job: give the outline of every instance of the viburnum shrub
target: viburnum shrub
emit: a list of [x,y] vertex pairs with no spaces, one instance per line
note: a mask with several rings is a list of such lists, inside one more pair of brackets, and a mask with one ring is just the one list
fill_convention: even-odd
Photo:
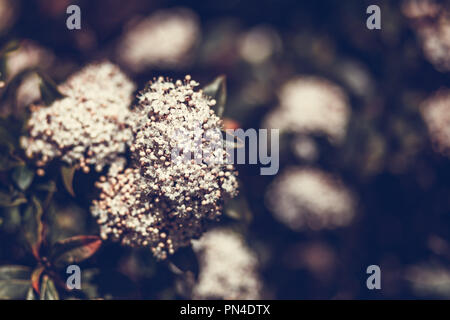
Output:
[[[223,122],[220,117],[225,103],[225,79],[222,75],[203,89],[199,89],[199,84],[188,75],[182,81],[160,77],[148,82],[147,86],[135,95],[136,85],[115,65],[106,60],[87,65],[57,86],[46,76],[39,72],[41,100],[29,107],[30,112],[22,125],[12,122],[7,124],[9,133],[13,133],[2,146],[7,156],[2,162],[2,169],[15,188],[0,194],[1,205],[9,210],[18,210],[24,221],[24,239],[35,261],[35,270],[22,266],[0,266],[0,281],[5,281],[0,290],[0,295],[9,298],[27,298],[57,299],[66,288],[62,273],[69,264],[80,263],[94,255],[105,240],[119,241],[123,246],[141,247],[149,251],[159,260],[165,260],[182,247],[190,247],[192,240],[197,239],[221,217],[225,201],[236,196],[238,192],[237,172],[232,164],[227,163],[227,152],[222,139]],[[83,190],[77,190],[77,179],[91,181],[90,210],[100,230],[87,234],[81,234],[54,241],[51,230],[54,223],[64,218],[52,215],[53,198],[61,193],[83,201]],[[172,270],[181,270],[173,262],[169,261]],[[173,149],[182,150],[183,154],[177,155]],[[195,157],[185,158],[186,153],[192,153]],[[195,143],[197,136],[201,137],[199,143]]]

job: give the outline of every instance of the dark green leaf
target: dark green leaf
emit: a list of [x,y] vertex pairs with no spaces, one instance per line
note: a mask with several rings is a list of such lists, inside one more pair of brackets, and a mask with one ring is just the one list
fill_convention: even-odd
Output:
[[21,217],[20,208],[18,207],[5,207],[7,208],[3,208],[3,220],[1,225],[2,229],[8,233],[12,233],[17,231],[20,228],[21,224]]
[[100,273],[100,270],[96,269],[85,269],[87,270],[83,270],[83,279],[82,290],[88,299],[95,299],[99,297],[100,295],[98,285],[96,282],[96,279]]
[[[24,164],[24,162],[17,159],[13,159],[9,154],[4,154],[0,155],[0,171],[7,171],[11,169]],[[1,149],[0,151],[1,153]]]
[[11,195],[6,193],[0,192],[0,207],[14,207],[27,202],[27,200],[24,196],[20,194],[16,195]]
[[57,188],[56,187],[56,183],[53,181],[49,181],[44,183],[36,185],[36,190],[46,191],[49,192],[53,193],[56,192]]
[[0,81],[4,87],[8,74],[7,75],[6,61],[6,54],[12,51],[16,50],[20,47],[20,43],[18,41],[14,40],[5,44],[0,50]]
[[34,171],[30,169],[27,166],[23,165],[25,166],[20,166],[14,169],[12,176],[13,181],[14,181],[18,188],[24,191],[30,186],[33,180],[34,176]]
[[43,278],[40,293],[40,300],[59,300],[59,295],[55,287],[53,280],[51,280],[46,274]]
[[48,77],[40,73],[39,74],[41,80],[40,87],[41,97],[44,102],[47,106],[51,105],[54,101],[64,98],[64,96],[59,90],[53,80],[52,80]]
[[170,270],[176,274],[179,275],[189,272],[192,272],[197,278],[199,268],[198,263],[197,257],[193,250],[191,246],[179,249],[175,254],[170,257],[168,261]]
[[64,186],[69,193],[70,194],[74,197],[75,197],[75,194],[73,188],[73,180],[75,172],[75,167],[67,167],[63,166],[62,168],[61,166],[61,174]]
[[36,190],[45,191],[47,192],[47,195],[43,203],[43,206],[45,210],[47,210],[51,200],[56,191],[57,191],[56,184],[54,181],[48,181],[48,182],[41,184],[37,185],[35,188]]
[[226,215],[227,216],[235,220],[244,221],[242,222],[250,223],[253,217],[253,215],[247,202],[243,196],[238,196],[238,197],[228,200],[225,205],[224,211]]
[[29,267],[17,265],[7,265],[3,266],[0,266],[0,280],[13,280],[11,279],[20,280],[25,280],[29,279],[31,274],[31,270]]
[[28,291],[31,286],[30,284],[30,280],[12,279],[7,280],[0,280],[0,299],[24,299]]
[[12,40],[5,44],[0,50],[0,56],[3,56],[8,53],[16,50],[19,49],[20,45],[20,42],[16,40]]
[[2,154],[2,156],[6,156],[10,152],[15,149],[15,143],[16,139],[14,137],[8,129],[2,126],[0,126],[0,145],[7,148],[8,152],[8,153],[4,154]]
[[42,242],[42,233],[43,229],[42,216],[43,212],[42,207],[39,201],[36,197],[33,197],[31,202],[26,209],[23,217],[24,221],[24,231],[25,237],[32,250],[33,255],[37,258],[39,258],[39,252],[40,246]]
[[102,243],[101,239],[97,236],[82,235],[73,237],[56,242],[53,248],[52,256],[52,260],[55,266],[61,267],[61,266],[80,262],[92,256],[100,247]]
[[214,81],[207,85],[203,88],[203,92],[208,96],[216,100],[216,104],[213,108],[217,116],[222,117],[225,110],[226,100],[227,96],[226,81],[226,75],[222,75],[217,77]]

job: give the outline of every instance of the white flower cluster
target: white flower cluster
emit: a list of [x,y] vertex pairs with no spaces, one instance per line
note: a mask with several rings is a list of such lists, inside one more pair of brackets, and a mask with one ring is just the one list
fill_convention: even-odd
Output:
[[[84,172],[89,172],[89,166],[94,164],[96,171],[101,171],[104,166],[116,161],[117,157],[126,150],[126,146],[132,138],[132,131],[129,120],[130,115],[129,106],[135,86],[117,67],[107,61],[102,63],[89,65],[69,78],[66,82],[58,87],[65,97],[52,103],[49,107],[40,105],[32,107],[32,115],[28,122],[28,136],[21,137],[21,145],[25,150],[28,157],[38,158],[36,164],[42,167],[56,157],[67,163],[82,168]],[[37,171],[43,175],[43,168]]]
[[[210,108],[215,102],[207,97],[200,91],[193,91],[198,84],[187,76],[185,82],[179,80],[174,83],[160,78],[150,84],[139,96],[139,103],[133,112],[134,138],[130,148],[134,161],[133,166],[125,175],[113,176],[98,185],[103,189],[99,201],[95,201],[92,212],[98,219],[103,237],[110,235],[112,239],[121,240],[123,244],[139,246],[150,246],[155,256],[163,259],[180,247],[189,245],[191,239],[198,237],[204,232],[206,222],[215,220],[221,215],[223,199],[235,196],[237,192],[237,182],[234,166],[228,164],[224,161],[209,161],[204,151],[211,150],[211,144],[222,141],[222,136],[210,135],[208,139],[203,138],[210,132],[214,133],[221,128],[221,121]],[[187,140],[193,142],[198,132],[200,137],[198,144],[182,144],[183,151],[203,151],[198,153],[202,158],[186,158],[172,151],[180,147],[180,134]],[[219,148],[213,151],[214,156],[225,160],[227,154],[224,147],[221,143]],[[118,185],[119,179],[132,181],[125,191]],[[128,192],[132,186],[134,192]],[[221,140],[211,141],[215,138]]]
[[401,10],[405,16],[411,19],[426,19],[430,18],[433,19],[437,17],[441,8],[437,1],[433,0],[404,0],[402,4]]
[[281,41],[279,36],[276,31],[271,28],[267,26],[257,26],[246,32],[241,35],[239,40],[238,47],[239,52],[241,57],[246,61],[250,63],[257,64],[262,63],[268,60],[276,51],[280,49],[281,45]]
[[228,229],[214,229],[204,234],[200,240],[193,241],[193,248],[199,259],[199,278],[193,289],[193,299],[247,299],[252,300],[261,298],[261,290],[262,292],[261,280],[258,273],[258,260],[255,254],[248,248],[240,235]]
[[14,76],[27,69],[39,67],[40,70],[44,70],[50,67],[54,63],[55,58],[52,52],[36,43],[30,40],[22,40],[18,49],[10,52],[6,55],[6,71],[9,79],[13,78]]
[[404,15],[410,19],[413,27],[418,37],[426,57],[438,70],[446,72],[450,71],[450,2],[430,0],[410,0],[404,2],[402,9]]
[[191,53],[198,39],[200,31],[198,17],[191,10],[184,8],[173,8],[171,9],[158,11],[151,16],[141,21],[124,34],[118,46],[118,57],[123,65],[134,72],[142,71],[149,67],[168,68],[175,68],[183,65],[190,59]]
[[407,268],[406,278],[411,284],[416,293],[422,296],[435,296],[447,299],[450,298],[450,269],[438,264],[424,263]]
[[450,90],[447,89],[439,91],[424,101],[422,105],[422,116],[428,128],[429,133],[438,151],[447,156],[450,157]]
[[321,133],[327,135],[332,142],[339,142],[345,137],[347,126],[351,112],[347,97],[342,89],[326,80],[320,78],[310,77],[301,77],[288,81],[282,88],[279,95],[280,103],[279,107],[272,112],[266,117],[264,126],[270,128],[275,128],[301,134],[308,134]]
[[300,230],[308,227],[315,230],[326,228],[331,229],[348,225],[353,219],[355,212],[355,200],[351,192],[341,183],[332,176],[324,172],[317,169],[294,167],[289,167],[281,175],[277,177],[269,187],[266,196],[267,205],[274,214],[275,218],[293,230]]

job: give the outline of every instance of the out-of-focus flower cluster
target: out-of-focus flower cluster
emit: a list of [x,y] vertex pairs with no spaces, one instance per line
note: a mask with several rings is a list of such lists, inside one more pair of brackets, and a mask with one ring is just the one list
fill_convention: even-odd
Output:
[[119,61],[127,68],[135,72],[139,72],[151,67],[162,68],[177,68],[186,64],[192,57],[192,51],[199,38],[200,30],[198,19],[195,13],[188,9],[182,8],[173,8],[159,11],[141,21],[127,30],[118,44],[117,53]]
[[308,169],[297,167],[290,167],[277,177],[268,189],[266,196],[266,201],[269,208],[273,211],[275,218],[293,230],[297,230],[304,229],[308,227],[316,230],[326,228],[331,229],[348,225],[353,219],[355,212],[355,200],[353,195],[344,185],[331,175],[317,169]]
[[[0,115],[6,116],[12,114],[22,116],[24,112],[24,108],[28,106],[32,103],[36,102],[41,98],[39,87],[39,77],[36,73],[31,71],[38,69],[42,72],[47,72],[55,62],[55,57],[51,51],[43,47],[31,40],[26,39],[20,41],[18,48],[7,53],[4,58],[4,75],[2,75],[7,83],[13,82],[18,84],[17,90],[15,94],[15,99],[10,101],[8,100],[3,101],[0,110]],[[9,45],[13,45],[11,42]]]
[[[109,237],[128,245],[137,246],[150,246],[156,257],[163,259],[180,247],[189,245],[191,239],[201,236],[207,223],[216,220],[221,214],[224,199],[235,196],[237,192],[237,182],[233,166],[225,163],[226,153],[223,145],[216,149],[214,155],[223,161],[208,161],[205,151],[210,150],[210,145],[218,142],[222,143],[222,137],[213,135],[205,140],[204,135],[221,128],[222,123],[211,108],[215,101],[205,96],[202,91],[193,91],[198,84],[187,76],[184,82],[179,80],[174,83],[160,78],[150,84],[139,96],[139,103],[133,112],[133,125],[134,139],[130,149],[134,160],[132,168],[126,170],[124,174],[114,175],[100,182],[99,186],[102,190],[99,200],[94,202],[92,211],[101,226],[101,234],[103,238]],[[185,158],[172,152],[176,148],[181,148],[190,155],[199,155],[203,158]],[[192,143],[180,144],[179,134],[186,139],[180,142],[194,142],[196,133],[201,137],[198,144]]]
[[238,46],[239,53],[242,59],[253,64],[260,64],[266,61],[276,52],[281,48],[281,41],[279,35],[271,28],[267,26],[257,26],[240,35]]
[[[54,158],[59,158],[68,164],[82,168],[84,172],[89,172],[89,166],[93,165],[97,171],[101,171],[103,167],[115,161],[119,155],[125,152],[126,146],[132,138],[132,131],[129,121],[129,106],[135,86],[117,67],[107,62],[87,66],[79,72],[70,77],[66,82],[59,86],[59,90],[65,97],[55,101],[48,107],[43,105],[32,106],[32,115],[28,122],[28,136],[21,137],[21,145],[26,151],[27,156],[37,159],[36,163],[39,167],[43,167]],[[38,173],[43,173],[43,169],[39,169]]]
[[418,37],[426,57],[438,70],[446,72],[450,70],[450,17],[449,13],[450,5],[449,1],[421,0],[407,0],[403,2],[402,10],[404,15],[411,20],[412,25]]
[[427,127],[432,140],[439,152],[450,157],[450,90],[444,89],[437,92],[422,103],[422,115]]
[[348,99],[343,91],[337,86],[324,79],[312,77],[300,77],[291,80],[284,84],[280,91],[279,95],[280,105],[266,117],[264,125],[269,128],[275,128],[299,134],[324,134],[333,142],[338,143],[345,137],[347,125],[351,111],[349,107]]
[[227,229],[214,229],[204,234],[200,240],[193,241],[193,247],[199,259],[199,264],[200,271],[198,280],[193,289],[193,299],[261,299],[262,283],[258,273],[258,260],[255,254],[245,244],[244,240],[236,233]]
[[442,265],[436,264],[418,264],[407,269],[406,278],[411,284],[416,293],[421,296],[433,296],[448,299],[450,296],[450,270]]

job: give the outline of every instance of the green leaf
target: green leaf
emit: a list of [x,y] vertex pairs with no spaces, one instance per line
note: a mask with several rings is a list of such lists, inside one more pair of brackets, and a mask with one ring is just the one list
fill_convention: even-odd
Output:
[[0,299],[24,299],[28,291],[31,286],[30,284],[30,280],[14,279],[9,279],[7,280],[0,280]]
[[86,295],[87,299],[95,299],[99,297],[100,295],[99,291],[99,287],[96,280],[100,273],[100,269],[84,269],[83,272],[83,279],[82,292]]
[[54,101],[64,98],[64,96],[59,90],[53,80],[48,77],[44,74],[38,73],[39,76],[41,81],[40,83],[40,87],[41,97],[44,102],[47,106],[51,105]]
[[37,190],[44,191],[48,192],[53,193],[57,191],[56,183],[53,181],[51,180],[44,183],[36,185],[35,189]]
[[73,180],[76,169],[75,167],[70,167],[62,166],[61,169],[61,174],[64,186],[71,196],[75,197],[75,194],[73,188]]
[[6,60],[6,56],[9,52],[17,50],[20,46],[19,42],[15,40],[14,40],[5,44],[0,50],[0,81],[3,86],[5,86],[5,82],[7,78],[8,74],[7,75]]
[[30,287],[28,290],[26,297],[26,300],[36,300],[36,296],[34,292],[33,288]]
[[11,279],[20,280],[27,280],[29,279],[31,274],[31,270],[29,267],[17,265],[7,265],[3,266],[0,266],[0,280],[13,280]]
[[9,130],[10,129],[3,127],[5,126],[0,126],[0,145],[7,148],[8,152],[7,154],[3,153],[2,156],[7,156],[9,153],[10,152],[15,149],[15,144],[16,140]]
[[241,221],[246,223],[250,223],[253,219],[253,215],[247,202],[243,196],[238,196],[238,197],[228,200],[225,205],[224,211],[226,215],[227,216],[235,220]]
[[21,194],[13,195],[2,192],[0,192],[0,207],[14,207],[27,202],[27,199],[22,195]]
[[198,276],[199,266],[197,257],[191,246],[187,247],[181,248],[173,255],[169,257],[168,264],[169,262],[169,269],[174,273],[178,275],[186,274],[186,273],[190,272],[196,276]]
[[52,250],[52,257],[51,259],[55,266],[59,267],[70,264],[78,263],[87,259],[97,252],[100,247],[102,243],[101,239],[97,236],[87,235],[82,235],[69,238],[56,242]]
[[59,300],[59,295],[55,287],[53,280],[51,280],[46,274],[43,278],[40,293],[40,300]]
[[20,166],[14,169],[12,176],[13,181],[14,181],[18,188],[24,191],[30,186],[33,180],[34,176],[34,171],[30,169],[27,166],[23,165],[25,166]]
[[32,201],[28,206],[25,211],[23,219],[24,219],[24,234],[27,241],[31,248],[33,255],[39,260],[39,251],[42,241],[43,225],[42,220],[43,210],[41,205],[38,199],[33,196]]
[[[1,155],[0,156],[0,171],[8,171],[11,169],[24,164],[24,162],[20,160],[14,159],[9,155],[7,154],[3,154]],[[1,149],[0,147],[0,152],[2,152]]]
[[57,190],[56,183],[53,181],[49,181],[44,183],[43,183],[35,186],[35,190],[43,191],[47,192],[47,195],[44,201],[43,202],[43,206],[45,209],[48,208],[48,207],[53,196]]
[[12,233],[16,232],[20,228],[22,219],[21,216],[20,209],[17,205],[16,207],[7,207],[3,209],[3,220],[1,226],[2,230],[3,230],[8,233]]
[[20,42],[16,40],[12,40],[5,44],[0,50],[0,56],[3,56],[8,53],[16,50],[19,49],[20,45]]
[[209,84],[204,87],[203,90],[204,94],[216,100],[216,104],[213,108],[215,112],[218,117],[222,117],[225,110],[226,100],[227,96],[226,81],[226,76],[224,75],[219,76]]

